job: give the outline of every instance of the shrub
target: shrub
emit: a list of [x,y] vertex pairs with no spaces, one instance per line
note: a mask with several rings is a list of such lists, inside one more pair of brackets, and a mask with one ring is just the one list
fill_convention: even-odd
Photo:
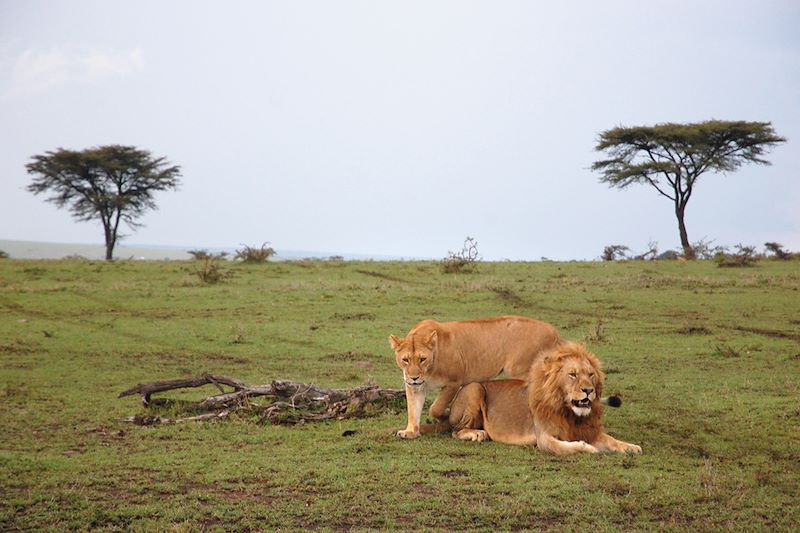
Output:
[[456,253],[451,251],[448,252],[448,256],[441,260],[441,268],[444,273],[456,273],[472,271],[480,260],[477,248],[478,243],[474,238],[467,236],[460,252]]
[[632,258],[634,260],[655,260],[658,255],[658,243],[654,241],[648,242],[648,249],[647,251],[637,255]]
[[6,252],[2,250],[0,250],[0,259],[5,259],[9,258],[9,254]]
[[783,245],[775,242],[768,242],[764,244],[768,254],[773,254],[769,257],[779,260],[791,260],[795,254],[784,250]]
[[754,246],[746,246],[739,244],[735,246],[737,252],[730,254],[721,250],[715,254],[714,259],[718,267],[747,267],[754,266],[759,258],[759,257],[756,253]]
[[230,272],[220,269],[219,264],[219,259],[213,256],[208,256],[203,261],[202,267],[197,270],[196,274],[202,283],[209,285],[218,283],[230,277]]
[[603,253],[601,257],[603,261],[609,261],[622,260],[626,259],[626,252],[630,250],[627,246],[621,245],[609,245],[604,248]]
[[692,244],[692,248],[696,259],[705,260],[716,259],[717,255],[725,252],[725,248],[721,246],[712,246],[713,240],[709,241],[704,238]]
[[272,256],[276,254],[275,250],[268,246],[269,242],[265,242],[258,248],[242,244],[243,248],[236,251],[234,258],[235,260],[239,260],[246,263],[261,263],[267,261]]
[[223,259],[229,254],[226,252],[221,252],[217,254],[210,253],[208,250],[202,249],[197,250],[190,250],[186,252],[193,257],[194,260]]

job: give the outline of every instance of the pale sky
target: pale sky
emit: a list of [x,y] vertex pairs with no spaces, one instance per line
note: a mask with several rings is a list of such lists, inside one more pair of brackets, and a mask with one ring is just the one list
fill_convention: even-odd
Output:
[[156,196],[159,210],[147,213],[124,243],[227,248],[270,241],[276,249],[438,258],[460,248],[465,236],[476,237],[483,259],[595,259],[607,244],[624,244],[639,252],[655,240],[661,250],[680,247],[672,204],[644,185],[620,191],[602,185],[588,167],[603,154],[593,151],[598,132],[613,127],[714,119],[768,121],[789,141],[767,155],[773,166],[746,166],[731,175],[704,175],[687,208],[688,238],[720,245],[778,243],[800,252],[800,2],[795,0],[551,1],[166,1],[0,0],[0,239],[102,244],[100,223],[76,223],[67,212],[24,190],[31,179],[24,168],[31,156],[61,147],[76,150],[107,144],[135,145],[182,167],[182,188]]

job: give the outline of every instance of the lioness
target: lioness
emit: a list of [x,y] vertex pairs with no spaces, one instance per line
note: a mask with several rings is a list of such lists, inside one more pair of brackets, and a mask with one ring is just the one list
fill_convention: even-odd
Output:
[[[533,362],[539,354],[561,342],[559,334],[553,326],[543,322],[523,317],[505,316],[486,320],[441,323],[431,320],[426,320],[416,325],[403,340],[393,335],[388,338],[396,356],[396,362],[403,371],[407,402],[408,420],[406,428],[397,432],[398,437],[409,439],[417,438],[421,434],[420,421],[427,391],[440,386],[441,391],[429,410],[433,418],[443,420],[447,418],[447,408],[461,386],[471,382],[494,378],[502,372],[513,378],[521,378],[527,375]],[[431,432],[435,426],[423,426],[422,432]]]
[[534,363],[527,382],[519,380],[503,380],[472,383],[462,388],[452,405],[449,421],[454,437],[462,440],[483,441],[489,439],[503,443],[535,446],[544,451],[559,455],[579,453],[616,452],[642,453],[641,446],[620,441],[605,433],[602,423],[603,408],[600,401],[604,379],[600,363],[582,344],[563,343]]

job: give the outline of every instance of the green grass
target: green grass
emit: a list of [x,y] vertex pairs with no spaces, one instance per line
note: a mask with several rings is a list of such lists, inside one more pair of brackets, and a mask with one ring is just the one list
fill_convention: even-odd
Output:
[[[763,262],[751,269],[720,269],[711,263],[484,263],[472,274],[444,275],[436,263],[279,263],[225,266],[233,277],[215,285],[202,285],[191,262],[154,263],[2,260],[0,274],[0,529],[200,530],[347,530],[351,529],[494,530],[797,530],[800,516],[800,262]],[[397,389],[403,384],[386,337],[404,334],[420,319],[454,320],[520,313],[551,322],[569,339],[585,340],[607,368],[606,392],[620,392],[626,402],[620,410],[607,410],[606,425],[612,435],[643,446],[642,457],[611,455],[555,458],[527,448],[460,442],[443,435],[400,442],[392,433],[406,424],[402,408],[373,418],[291,427],[262,426],[246,416],[220,422],[144,427],[123,424],[119,419],[146,412],[136,398],[117,399],[118,393],[140,382],[195,376],[206,371],[261,385],[279,378],[310,382],[323,387],[353,387],[370,382]],[[211,388],[165,395],[177,399],[197,399],[214,393]]]

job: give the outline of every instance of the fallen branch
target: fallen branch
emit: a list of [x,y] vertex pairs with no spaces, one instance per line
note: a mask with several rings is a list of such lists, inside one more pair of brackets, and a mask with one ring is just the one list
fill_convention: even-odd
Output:
[[[239,411],[259,415],[259,422],[269,422],[273,424],[299,424],[329,420],[368,416],[375,410],[393,407],[402,410],[405,397],[404,391],[396,389],[381,389],[373,384],[349,390],[319,388],[312,385],[290,381],[277,380],[268,385],[249,386],[237,380],[223,376],[213,376],[206,373],[197,378],[170,380],[138,385],[121,393],[119,398],[140,394],[144,407],[151,408],[166,402],[157,402],[151,398],[153,394],[173,390],[211,385],[215,385],[222,394],[208,397],[198,402],[184,402],[183,411],[202,414],[171,419],[155,415],[139,415],[126,418],[121,421],[141,425],[171,424],[192,421],[217,420]],[[263,398],[269,402],[265,405],[255,403],[253,398]],[[225,392],[221,385],[226,385],[233,388],[233,392]]]
[[221,383],[230,386],[237,390],[241,390],[248,387],[247,386],[235,380],[222,376],[215,376],[205,373],[197,378],[172,380],[168,381],[160,381],[147,384],[140,384],[119,394],[118,398],[129,396],[137,394],[141,394],[144,406],[149,406],[151,395],[155,393],[183,388],[194,388],[209,384],[214,384],[222,393]]

